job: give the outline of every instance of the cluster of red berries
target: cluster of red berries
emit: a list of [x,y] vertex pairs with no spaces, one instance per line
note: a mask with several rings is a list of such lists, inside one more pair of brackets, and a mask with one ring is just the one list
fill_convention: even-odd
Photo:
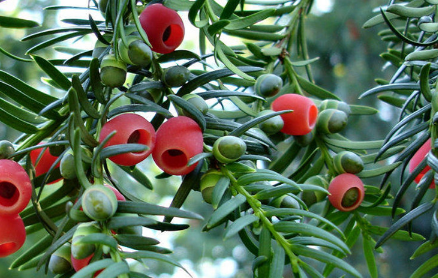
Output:
[[14,161],[6,159],[0,159],[0,227],[2,227],[0,230],[0,257],[4,257],[14,253],[21,248],[25,241],[26,237],[26,233],[23,221],[19,214],[27,205],[30,200],[32,192],[32,185],[29,176],[21,165]]
[[[339,132],[346,126],[350,110],[348,105],[342,102],[335,100],[328,100],[322,101],[318,108],[311,98],[302,95],[291,93],[285,93],[274,99],[271,105],[271,109],[276,112],[280,111],[291,110],[290,112],[271,118],[260,125],[260,128],[267,133],[275,133],[279,131],[285,134],[292,135],[298,140],[303,136],[311,134],[315,127],[320,134],[331,134]],[[356,209],[362,202],[365,196],[363,183],[360,178],[354,175],[363,170],[363,163],[359,156],[354,153],[345,151],[337,154],[333,159],[333,165],[336,171],[336,176],[327,187],[330,194],[328,199],[333,206],[339,210],[344,211],[350,211]],[[264,74],[257,78],[254,88],[257,95],[265,97],[273,97],[282,89],[282,82],[281,78],[273,74]],[[309,201],[309,205],[324,198],[313,192],[311,197],[312,201]],[[325,182],[323,186],[318,180],[318,185],[326,187]],[[306,194],[305,199],[309,199],[310,194]],[[265,110],[261,115],[269,113]]]
[[166,173],[172,175],[184,175],[189,173],[196,167],[196,163],[189,166],[187,164],[192,157],[202,152],[203,148],[203,137],[202,132],[198,124],[191,118],[184,116],[179,116],[171,118],[162,124],[156,133],[152,124],[143,117],[136,114],[129,113],[119,115],[104,124],[100,133],[100,140],[101,142],[111,133],[115,131],[115,135],[108,140],[105,146],[109,146],[132,143],[139,143],[147,146],[148,150],[141,152],[132,152],[116,155],[109,158],[117,164],[127,166],[135,165],[147,158],[151,153],[156,164],[160,168]]

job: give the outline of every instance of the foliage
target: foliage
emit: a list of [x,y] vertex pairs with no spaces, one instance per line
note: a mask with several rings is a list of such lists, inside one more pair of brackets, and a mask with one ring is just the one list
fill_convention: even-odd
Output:
[[[164,0],[163,5],[177,11],[199,30],[199,50],[177,50],[164,54],[153,53],[150,66],[120,65],[124,49],[130,45],[129,35],[136,33],[146,43],[150,43],[137,17],[146,6],[160,1],[89,1],[89,19],[64,19],[71,26],[40,30],[24,37],[23,41],[35,41],[26,52],[29,57],[21,58],[1,47],[1,53],[18,62],[37,66],[45,75],[42,85],[57,93],[47,95],[42,88],[29,85],[25,79],[0,69],[0,121],[22,134],[14,140],[15,152],[9,158],[21,163],[31,178],[33,189],[31,204],[21,213],[28,235],[38,232],[45,235],[11,264],[11,269],[48,269],[52,255],[70,242],[72,246],[93,245],[91,262],[79,271],[70,270],[55,277],[90,277],[95,271],[103,270],[99,277],[149,277],[156,274],[144,268],[138,273],[138,265],[148,266],[152,260],[183,268],[172,256],[172,250],[162,247],[157,240],[135,232],[136,227],[173,234],[190,228],[189,223],[204,221],[203,231],[210,233],[222,228],[224,239],[238,237],[253,257],[252,269],[254,277],[281,277],[292,271],[294,277],[326,277],[336,268],[355,277],[363,275],[345,260],[360,240],[370,277],[379,277],[375,255],[390,238],[405,241],[425,241],[411,257],[419,259],[435,248],[438,225],[435,213],[431,219],[432,234],[426,239],[413,231],[413,220],[435,210],[435,189],[428,189],[438,168],[435,148],[437,135],[436,49],[438,26],[434,21],[435,1],[414,0],[405,5],[391,3],[363,25],[366,29],[383,23],[389,28],[378,33],[389,47],[381,56],[396,71],[390,80],[378,79],[378,86],[363,93],[362,98],[378,94],[379,99],[400,109],[400,118],[382,140],[352,140],[347,137],[351,116],[370,118],[378,112],[372,107],[347,103],[338,95],[316,84],[312,69],[317,59],[309,55],[306,36],[306,21],[313,4],[312,0],[232,0],[222,5],[212,0]],[[188,160],[187,166],[197,165],[194,170],[178,179],[180,183],[169,207],[154,203],[137,192],[157,189],[149,172],[144,172],[141,163],[130,167],[111,163],[108,157],[146,151],[144,144],[105,145],[114,134],[99,139],[102,126],[110,119],[127,112],[135,112],[148,118],[156,130],[171,118],[179,116],[190,117],[203,133],[203,151]],[[287,94],[298,94],[312,100],[320,111],[312,133],[291,136],[280,132],[266,132],[261,124],[291,111],[266,112],[277,97]],[[337,211],[327,198],[329,182],[347,169],[341,157],[348,152],[361,166],[353,173],[365,183],[365,196],[360,206],[352,211]],[[111,215],[99,220],[80,209],[83,193],[105,182],[121,191],[123,199],[111,199]],[[29,153],[38,148],[49,148],[58,158],[45,174],[37,176]],[[200,191],[214,211],[204,219],[199,212],[182,209],[191,191]],[[68,58],[52,58],[40,53],[66,41],[76,43],[91,38],[97,43],[93,50],[74,45],[59,48]],[[282,85],[277,95],[257,93],[260,84],[268,73],[280,76]],[[425,159],[408,175],[405,170],[414,154],[430,137],[433,143]],[[40,24],[30,20],[0,16],[0,28],[34,28]],[[404,209],[400,203],[414,180],[428,165],[431,169],[418,184],[409,207]],[[102,73],[105,66],[128,74],[122,86],[110,84]],[[74,157],[69,167],[76,175],[66,178],[56,166],[68,153]],[[422,277],[437,266],[434,257],[430,257],[410,277]],[[165,76],[175,65],[185,72],[173,87]],[[240,142],[236,153],[219,144],[225,138]],[[391,227],[378,226],[374,221],[390,216],[395,220]],[[200,187],[206,172],[216,174],[212,184]],[[85,9],[71,6],[48,6],[47,11]],[[400,184],[390,183],[392,173],[400,174]],[[108,53],[115,54],[113,63],[101,62]],[[158,180],[175,178],[164,172],[154,177]],[[100,10],[105,18],[101,22],[93,15]],[[205,101],[209,110],[196,106]],[[92,231],[82,232],[87,225],[93,225]],[[174,218],[191,221],[175,223]]]

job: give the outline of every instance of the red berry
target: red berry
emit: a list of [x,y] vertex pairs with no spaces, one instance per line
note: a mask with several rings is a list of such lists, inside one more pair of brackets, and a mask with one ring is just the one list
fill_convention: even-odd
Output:
[[[429,138],[417,151],[411,159],[409,164],[408,169],[410,173],[420,164],[422,160],[426,158],[427,155],[431,149],[431,139]],[[427,165],[417,176],[414,181],[418,184],[424,175],[430,170],[431,170],[431,167]],[[435,183],[433,179],[430,185],[430,188],[435,188]]]
[[290,113],[280,114],[284,122],[284,126],[281,130],[281,132],[291,135],[303,135],[307,134],[312,131],[315,125],[317,119],[318,113],[317,107],[310,98],[296,94],[284,94],[274,100],[272,104],[272,110],[277,111],[290,110],[294,111]]
[[126,201],[126,198],[114,187],[110,185],[106,184],[104,184],[104,186],[110,189],[114,192],[115,195],[117,200],[120,201]]
[[[83,259],[77,259],[72,256],[71,255],[71,259],[72,265],[75,271],[77,272],[88,265],[93,257],[94,255],[94,253],[89,256]],[[99,270],[95,272],[93,276],[94,277],[98,276],[103,270]]]
[[[43,147],[41,148],[35,149],[30,152],[30,157],[31,161],[35,168],[35,175],[38,176],[45,174],[46,174],[58,158],[57,156],[53,156],[50,152],[48,147],[44,149]],[[54,168],[58,168],[60,164],[59,161]],[[44,150],[44,151],[41,157],[40,158],[40,153]],[[62,179],[58,179],[59,180],[57,180],[50,183],[54,183]]]
[[32,193],[32,187],[30,179],[25,170],[17,162],[10,160],[2,159],[0,162],[0,215],[15,215],[21,212],[28,204]]
[[101,143],[111,132],[116,131],[116,134],[107,142],[106,147],[114,145],[133,143],[143,144],[149,146],[148,150],[141,152],[133,152],[116,155],[109,158],[110,160],[119,165],[130,166],[137,164],[147,158],[151,153],[155,144],[156,137],[154,128],[151,123],[141,116],[136,114],[122,114],[115,117],[106,123],[104,125],[101,130],[99,138]]
[[192,171],[196,167],[196,163],[188,167],[187,164],[192,157],[202,152],[203,148],[203,137],[202,132],[198,124],[190,118],[185,116],[180,116],[171,118],[161,125],[157,132],[157,136],[156,145],[153,151],[153,158],[156,164],[165,172],[172,175],[185,175]]
[[360,178],[359,178],[353,174],[348,173],[344,173],[335,177],[331,182],[328,188],[329,194],[328,198],[331,204],[337,209],[341,211],[350,211],[356,209],[362,202],[365,194],[363,184]]
[[14,253],[21,248],[25,241],[26,237],[26,233],[25,229],[24,224],[21,218],[17,213],[13,215],[4,215],[0,216],[0,257],[5,257],[10,255]]
[[147,6],[140,15],[139,18],[141,25],[147,35],[152,47],[152,51],[163,54],[172,52],[182,43],[184,36],[184,25],[182,19],[176,11],[166,7],[158,3]]

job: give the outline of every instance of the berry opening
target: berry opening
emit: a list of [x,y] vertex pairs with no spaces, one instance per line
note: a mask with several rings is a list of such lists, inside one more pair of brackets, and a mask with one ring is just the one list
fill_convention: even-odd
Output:
[[176,149],[170,149],[166,151],[165,151],[162,156],[163,160],[168,166],[174,168],[178,168],[186,166],[188,162],[188,159],[186,155],[183,151]]
[[162,38],[164,44],[169,47],[175,47],[175,48],[180,45],[184,37],[184,31],[181,27],[180,25],[175,24],[171,24],[164,30]]
[[7,182],[0,182],[0,205],[5,206],[11,206],[15,204],[18,201],[19,197],[19,192],[16,187],[16,186],[11,183]]
[[[134,143],[146,145],[149,147],[151,144],[151,138],[149,132],[143,129],[140,129],[133,131],[130,135],[127,140],[127,143]],[[148,151],[149,150],[144,150],[146,151],[138,152],[133,152],[133,154],[135,154],[142,155]]]
[[355,187],[353,188],[351,188],[346,191],[342,199],[341,205],[346,208],[356,205],[359,200],[359,189]]

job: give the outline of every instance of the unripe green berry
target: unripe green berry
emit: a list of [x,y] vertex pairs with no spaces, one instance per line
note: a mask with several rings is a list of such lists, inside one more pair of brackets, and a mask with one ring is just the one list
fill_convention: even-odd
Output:
[[203,98],[196,94],[187,94],[183,96],[183,100],[184,99],[195,106],[203,115],[207,114],[209,108],[207,104]]
[[326,99],[321,102],[318,107],[319,111],[322,111],[328,109],[335,109],[340,110],[347,114],[348,117],[351,113],[351,109],[350,106],[346,103],[342,101],[340,101],[333,99]]
[[74,233],[72,238],[71,251],[72,256],[77,259],[83,259],[93,254],[96,248],[94,244],[82,243],[79,242],[80,239],[85,236],[91,234],[100,232],[100,229],[95,225],[97,224],[89,223],[81,223],[78,227]]
[[282,79],[278,76],[274,74],[263,74],[258,77],[254,86],[254,89],[255,93],[261,96],[266,97],[271,97],[275,95],[279,92],[283,85],[283,83]]
[[106,220],[114,215],[117,209],[117,198],[112,190],[102,185],[93,185],[85,190],[82,196],[82,207],[85,214],[93,220],[102,221]]
[[332,134],[337,133],[343,130],[347,124],[348,119],[348,115],[344,112],[340,110],[334,109],[327,109],[320,112],[317,119],[316,127],[319,132],[327,134]]
[[186,67],[182,66],[174,66],[164,70],[164,72],[162,76],[162,80],[165,85],[169,87],[179,87],[183,85],[188,81],[190,76],[190,72]]
[[[309,207],[314,204],[324,200],[327,195],[326,193],[319,191],[303,191],[302,194],[301,198],[305,204]],[[307,179],[304,183],[305,184],[316,185],[321,187],[325,189],[327,189],[329,184],[328,182],[323,176],[317,175],[318,176],[313,176]]]
[[214,169],[210,169],[201,177],[200,182],[200,190],[202,194],[204,201],[210,204],[212,203],[212,196],[215,185],[216,185],[221,177],[223,177],[223,173],[220,171]]
[[119,54],[122,60],[128,64],[137,65],[143,67],[147,67],[151,63],[153,55],[151,49],[140,37],[131,35],[126,38],[128,47],[125,45],[121,39],[120,39],[118,44]]
[[59,168],[60,170],[61,176],[66,179],[72,179],[76,178],[76,171],[73,153],[70,149],[69,151],[65,153],[61,159]]
[[66,243],[60,247],[52,254],[50,258],[48,267],[51,272],[55,274],[62,274],[66,273],[72,269],[71,260],[71,247],[69,243]]
[[333,163],[335,170],[338,174],[347,173],[356,174],[362,171],[364,167],[364,164],[361,158],[356,154],[350,151],[342,151],[335,155],[333,159]]
[[233,162],[239,159],[246,151],[246,144],[241,138],[233,136],[225,136],[216,140],[213,146],[213,154],[218,161],[222,163],[228,163]]
[[112,88],[119,87],[123,85],[126,79],[127,72],[127,68],[126,64],[122,61],[115,58],[114,54],[107,54],[103,59],[101,63],[101,70],[100,75],[102,83],[107,86]]
[[[274,134],[278,132],[283,128],[284,124],[284,122],[280,115],[278,115],[264,121],[259,124],[259,128],[267,134],[270,135],[270,134]],[[264,110],[260,112],[259,112],[257,116],[261,116],[273,113],[275,112],[271,110]]]
[[1,140],[0,143],[0,159],[6,159],[10,157],[14,154],[15,154],[15,149],[13,145],[10,141],[5,140]]
[[270,203],[270,205],[279,208],[292,208],[299,209],[300,207],[300,205],[298,201],[292,197],[288,195],[284,195],[273,199]]

